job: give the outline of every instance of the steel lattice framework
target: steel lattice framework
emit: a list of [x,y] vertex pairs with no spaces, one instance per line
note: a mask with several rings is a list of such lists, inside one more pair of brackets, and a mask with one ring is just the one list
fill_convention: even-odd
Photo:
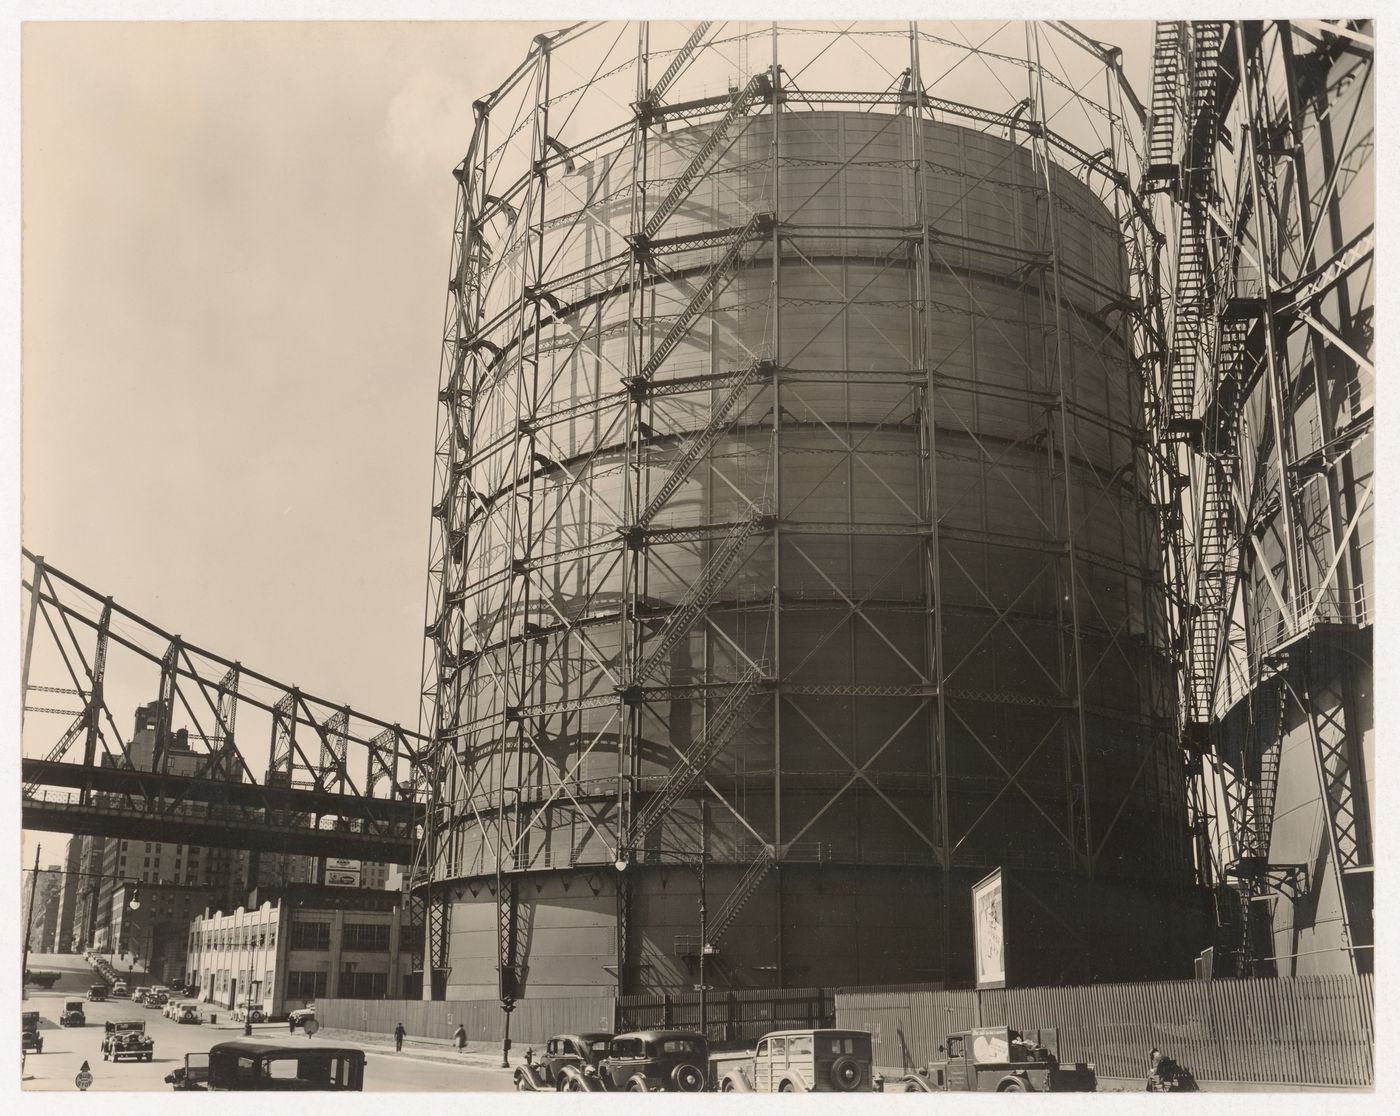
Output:
[[[1191,637],[1188,475],[1178,454],[1180,419],[1164,286],[1170,283],[1170,202],[1152,196],[1149,116],[1122,73],[1120,53],[1062,24],[1014,27],[1014,52],[915,25],[832,29],[699,23],[690,27],[584,23],[536,37],[526,59],[494,93],[476,103],[473,141],[460,167],[439,395],[422,715],[432,739],[429,821],[417,850],[411,884],[430,901],[435,994],[444,994],[453,880],[492,877],[497,912],[499,992],[508,1011],[520,991],[518,880],[532,869],[624,865],[644,848],[648,832],[685,796],[710,795],[744,835],[734,849],[743,870],[709,930],[718,939],[773,869],[824,854],[807,848],[806,827],[755,815],[707,776],[743,718],[765,717],[779,783],[784,731],[825,740],[837,762],[827,807],[860,793],[899,815],[917,861],[946,869],[975,862],[972,823],[950,821],[947,740],[956,732],[1000,767],[999,785],[982,817],[1005,796],[1021,797],[1059,836],[1042,858],[1092,876],[1135,795],[1150,785],[1163,803],[1180,793],[1185,719],[1177,699]],[[966,312],[919,288],[911,300],[913,370],[866,375],[903,394],[890,416],[858,435],[825,427],[833,447],[849,452],[889,420],[916,423],[928,472],[905,529],[928,603],[926,665],[904,661],[905,680],[857,685],[805,682],[785,658],[779,602],[792,595],[772,557],[772,591],[740,609],[767,629],[760,652],[735,643],[711,612],[735,572],[790,544],[852,624],[893,648],[868,598],[852,598],[821,568],[820,525],[784,517],[778,456],[799,451],[791,416],[816,416],[803,394],[845,377],[803,366],[800,353],[781,351],[785,258],[820,274],[828,247],[778,209],[787,118],[840,106],[918,123],[948,121],[995,133],[1030,151],[1042,179],[1029,188],[1049,200],[1046,251],[1004,260],[1007,271],[1036,278],[1049,381],[1032,402],[1045,416],[1040,432],[1009,445],[941,424],[967,394],[995,394],[940,369],[934,315]],[[982,468],[1005,475],[1010,453],[1043,446],[1052,475],[1087,474],[1090,490],[1125,501],[1124,523],[1161,568],[1118,571],[1138,580],[1145,615],[1138,628],[1106,617],[1086,576],[1085,513],[1062,482],[1036,561],[1054,578],[1059,638],[1051,650],[1024,651],[1053,684],[1051,694],[971,687],[941,643],[948,621],[940,582],[958,544],[987,536],[947,524],[935,494],[941,439],[969,437]],[[1126,453],[1115,470],[1088,469],[1066,380],[1067,345],[1091,327],[1134,355],[1139,410],[1124,426]],[[912,819],[822,727],[819,700],[835,697],[899,710],[876,757],[912,724],[932,743],[926,818]],[[1087,184],[1112,214],[1128,266],[1128,292],[1106,288],[1093,316],[1070,299],[1056,235],[1054,169]],[[716,374],[665,374],[678,347],[741,272],[772,270],[767,301],[746,305],[766,337]],[[1158,714],[1129,721],[1144,742],[1114,799],[1090,803],[1087,717],[1122,717],[1085,697],[1109,659]],[[921,127],[909,127],[914,221],[859,233],[918,276],[984,244],[938,227]],[[765,438],[769,464],[733,488],[728,514],[693,526],[667,526],[666,505],[722,438],[752,431]],[[735,204],[730,227],[693,229],[680,220],[692,190],[757,127],[772,137],[763,193]],[[662,702],[708,701],[704,729],[669,757],[670,774],[653,786],[630,776],[632,757],[663,733]],[[988,702],[1043,709],[1042,736],[1008,767],[969,712]],[[577,213],[550,212],[551,185],[583,164],[630,167],[629,189],[581,198]],[[951,54],[993,73],[1007,101],[995,110],[936,95]],[[658,603],[645,590],[664,546],[698,545],[697,570],[683,598]],[[566,863],[541,859],[531,837],[563,808],[591,851]],[[838,48],[865,54],[860,68],[888,79],[883,88],[823,89],[818,61]],[[654,182],[648,138],[703,124],[685,167]],[[656,669],[698,631],[721,665],[691,684]],[[1164,808],[1151,838],[1153,863],[1172,879],[1185,839],[1185,817]],[[589,235],[605,224],[627,247],[565,269],[565,248]],[[1021,601],[997,602],[980,589],[986,633],[1014,640]],[[606,523],[561,546],[555,521],[584,502]],[[618,884],[617,968],[620,986],[631,961],[627,883]],[[580,353],[608,365],[618,387],[594,391],[573,364]],[[1059,772],[1045,805],[1024,773],[1033,761]],[[1108,633],[1099,652],[1086,659],[1079,626],[1089,616]],[[687,424],[656,403],[697,396],[706,404]],[[1175,650],[1178,670],[1143,670],[1145,647]],[[617,750],[617,774],[583,779],[596,751]],[[621,495],[596,487],[598,460],[614,461]],[[590,131],[598,98],[618,125]],[[621,328],[623,361],[609,361],[604,342]],[[569,761],[553,762],[544,748],[570,739]],[[573,581],[567,604],[551,588],[563,570]],[[658,302],[660,284],[679,286],[688,299]],[[1088,64],[1072,82],[1059,52]],[[592,433],[571,441],[570,424],[583,418]],[[967,289],[973,315],[991,316]]]
[[[26,740],[45,752],[24,757],[22,815],[25,827],[74,833],[182,842],[204,846],[405,863],[410,859],[425,781],[420,738],[415,732],[325,701],[174,636],[25,550],[26,636],[22,667]],[[159,702],[153,755],[136,756],[112,713],[114,691],[137,703],[155,692]],[[56,739],[45,732],[40,716],[72,718]],[[260,738],[268,743],[265,755],[254,744]]]
[[[1272,919],[1279,934],[1314,921],[1321,891],[1334,893],[1338,927],[1334,945],[1353,968],[1370,966],[1372,861],[1364,743],[1369,707],[1373,501],[1373,42],[1368,21],[1166,22],[1156,28],[1148,182],[1168,206],[1176,235],[1170,287],[1169,430],[1184,484],[1188,547],[1183,552],[1191,606],[1182,695],[1201,759],[1192,781],[1199,858],[1206,881],[1224,884],[1243,902],[1243,912],[1220,912],[1229,932],[1219,943],[1239,972],[1267,971],[1274,958],[1261,954],[1260,911],[1285,900]],[[1295,817],[1301,791],[1282,769],[1285,746],[1298,738],[1323,819],[1324,849],[1274,826],[1286,792]]]

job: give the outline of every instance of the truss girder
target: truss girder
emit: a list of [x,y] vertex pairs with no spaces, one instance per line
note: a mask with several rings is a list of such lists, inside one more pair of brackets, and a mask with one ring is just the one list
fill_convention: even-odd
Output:
[[[361,832],[345,835],[344,854],[362,857],[377,845],[386,859],[403,857],[414,821],[414,804],[396,784],[379,797],[359,788],[351,778],[337,778],[320,798],[308,798],[294,772],[314,768],[295,741],[297,723],[317,725],[329,714],[341,757],[363,749],[369,765],[419,764],[415,734],[371,735],[382,723],[343,706],[339,709],[170,634],[25,551],[26,560],[34,563],[33,581],[25,578],[38,619],[54,638],[53,650],[64,663],[86,706],[42,760],[24,759],[24,815],[72,831],[123,835],[145,832],[159,819],[194,834],[190,843],[263,848],[269,839],[258,833],[258,826],[277,828],[291,819],[318,814],[347,821]],[[152,684],[151,669],[156,669],[154,747],[143,757],[128,746],[115,724],[106,698],[116,678],[125,692]],[[240,706],[252,706],[270,717],[271,738],[267,770],[255,773],[238,747],[235,731]],[[86,738],[80,761],[67,763],[68,754],[79,738]],[[53,788],[74,788],[76,799],[48,793]],[[326,833],[325,840],[335,843],[341,835]],[[28,654],[47,651],[31,645]]]

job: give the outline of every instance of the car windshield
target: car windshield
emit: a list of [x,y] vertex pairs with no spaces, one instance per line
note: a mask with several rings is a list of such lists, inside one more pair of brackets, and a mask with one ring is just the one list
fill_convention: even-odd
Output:
[[667,1039],[658,1043],[659,1053],[663,1055],[689,1054],[702,1055],[703,1053],[698,1042],[691,1039]]

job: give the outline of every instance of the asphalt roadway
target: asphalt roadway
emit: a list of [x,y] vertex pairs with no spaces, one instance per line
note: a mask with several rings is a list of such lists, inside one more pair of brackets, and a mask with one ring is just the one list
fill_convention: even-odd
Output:
[[[93,1079],[90,1092],[172,1092],[164,1076],[182,1065],[186,1053],[207,1051],[215,1043],[243,1037],[243,1025],[228,1021],[217,1005],[204,1006],[219,1013],[219,1024],[187,1025],[168,1020],[158,1008],[148,1009],[121,999],[85,1004],[87,1026],[70,1028],[57,1025],[64,1000],[83,997],[89,985],[98,979],[81,955],[30,955],[30,970],[58,970],[62,977],[52,990],[30,988],[21,1010],[40,1011],[44,1053],[29,1052],[24,1056],[22,1088],[27,1091],[77,1092],[76,1078],[85,1060]],[[499,1067],[495,1057],[411,1049],[399,1054],[379,1035],[367,1041],[345,1041],[366,1051],[365,1092],[512,1092],[512,1073]],[[100,1047],[107,1019],[142,1019],[155,1045],[152,1062],[124,1061],[117,1063],[102,1060]],[[269,1045],[324,1046],[336,1044],[289,1034],[285,1023],[253,1026],[253,1038]]]

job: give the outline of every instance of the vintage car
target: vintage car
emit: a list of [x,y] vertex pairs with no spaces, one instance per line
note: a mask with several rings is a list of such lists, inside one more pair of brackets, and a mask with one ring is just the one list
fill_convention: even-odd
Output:
[[599,1092],[618,1091],[640,1092],[659,1091],[697,1092],[705,1090],[708,1049],[704,1036],[696,1032],[677,1030],[643,1030],[616,1035],[610,1042],[607,1056],[599,1059],[596,1066],[561,1063],[557,1071],[561,1079],[558,1090]]
[[108,992],[107,985],[104,983],[90,985],[87,994],[87,1000],[91,1002],[102,1002],[106,1001]]
[[141,1002],[143,1006],[148,1009],[155,1009],[162,1008],[167,1003],[169,999],[168,995],[164,992],[153,990],[148,990],[145,994],[144,998]]
[[596,1074],[599,1061],[608,1055],[612,1034],[608,1032],[589,1032],[559,1035],[550,1039],[536,1058],[534,1050],[526,1050],[525,1063],[515,1071],[516,1088],[520,1091],[542,1091],[564,1089],[567,1079],[561,1072],[562,1066],[591,1067]]
[[842,1092],[871,1091],[873,1087],[871,1034],[863,1031],[828,1029],[806,1029],[773,1032],[760,1039],[752,1053],[711,1056],[710,1077],[722,1092]]
[[125,982],[118,980],[113,985],[110,990],[109,995],[114,998],[125,998],[130,995],[127,984]]
[[265,1022],[268,1018],[267,1013],[261,1003],[253,1002],[247,1002],[238,1006],[232,1013],[232,1019],[239,1022],[260,1023]]
[[1096,1091],[1097,1079],[1093,1062],[1062,1066],[1058,1058],[1057,1030],[1049,1029],[1019,1031],[1005,1026],[988,1026],[950,1034],[939,1049],[942,1059],[930,1062],[926,1068],[885,1085],[884,1091],[920,1092],[945,1091],[1045,1092],[1050,1091],[1077,1092]]
[[133,1003],[138,1004],[144,1003],[146,997],[150,990],[149,986],[137,986],[131,990],[131,998]]
[[31,983],[40,988],[48,989],[53,987],[60,978],[60,972],[49,970],[26,970],[24,976],[26,983]]
[[86,1020],[83,999],[69,999],[64,1001],[64,1006],[59,1017],[59,1026],[85,1026]]
[[142,1020],[110,1020],[105,1023],[104,1035],[101,1045],[102,1059],[117,1062],[124,1058],[132,1060],[149,1062],[153,1059],[154,1043],[145,1033],[146,1023]]
[[178,1006],[178,1010],[171,1016],[179,1024],[201,1024],[203,1019],[199,1004],[194,1001],[182,1001]]
[[316,1007],[315,1003],[309,1003],[303,1008],[291,1011],[288,1017],[289,1029],[293,1030],[304,1025],[308,1019],[316,1019]]
[[22,1012],[22,1050],[26,1052],[33,1048],[38,1054],[43,1052],[43,1038],[40,1032],[40,1014],[36,1011]]
[[278,1046],[239,1040],[215,1044],[208,1052],[186,1054],[184,1066],[166,1076],[165,1081],[178,1091],[362,1091],[366,1060],[364,1052],[355,1048],[327,1046]]

